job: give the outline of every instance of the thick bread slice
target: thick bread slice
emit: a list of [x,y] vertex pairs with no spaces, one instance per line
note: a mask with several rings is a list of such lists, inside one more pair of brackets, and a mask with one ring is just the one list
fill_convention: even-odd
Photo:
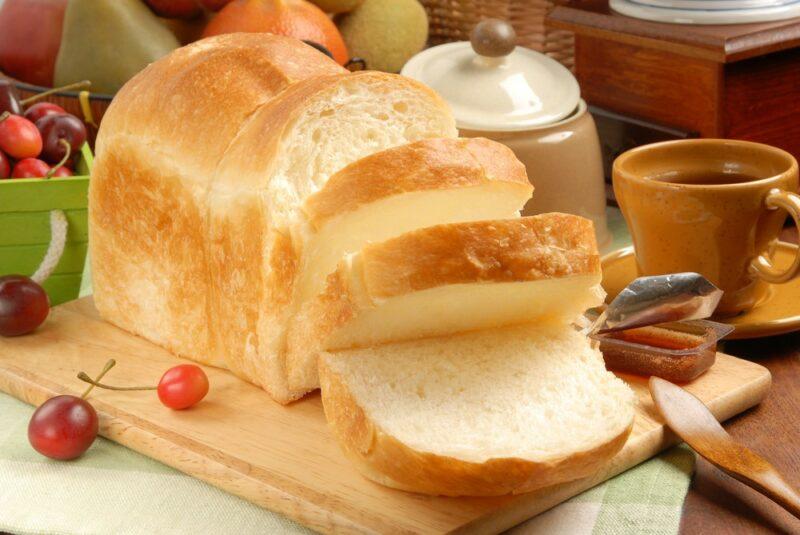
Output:
[[211,314],[216,346],[228,367],[238,375],[265,388],[278,402],[289,402],[304,393],[288,389],[283,353],[302,244],[291,233],[306,218],[302,210],[305,199],[320,190],[332,175],[349,164],[377,151],[432,137],[456,137],[454,122],[445,103],[428,88],[405,77],[376,72],[360,73],[313,78],[293,84],[252,114],[232,142],[218,166],[208,200],[212,301]]
[[96,142],[96,156],[89,188],[89,228],[95,305],[104,319],[186,357],[208,364],[225,364],[214,353],[209,338],[208,295],[209,272],[206,257],[206,194],[215,169],[232,139],[250,114],[293,82],[309,77],[342,73],[346,71],[324,55],[292,38],[256,33],[224,35],[203,40],[177,50],[141,71],[118,92],[104,117]]
[[524,166],[506,146],[484,138],[462,139],[439,138],[420,141],[382,151],[357,161],[333,175],[322,189],[307,199],[303,208],[308,221],[297,231],[303,244],[301,274],[299,278],[297,300],[303,302],[317,295],[323,290],[326,277],[335,270],[338,263],[346,254],[356,252],[369,242],[380,242],[412,230],[443,223],[517,217],[533,191]]
[[288,339],[287,366],[291,388],[317,388],[316,360],[320,350],[351,348],[530,322],[567,324],[587,309],[602,303],[600,262],[591,221],[578,216],[553,213],[516,219],[448,224],[417,230],[381,243],[368,245],[360,253],[348,256],[330,277],[325,291],[305,304],[295,319]]
[[425,494],[485,496],[524,492],[590,475],[596,471],[622,447],[633,425],[634,395],[624,383],[605,370],[601,353],[591,347],[587,338],[568,326],[535,327],[518,326],[321,355],[320,364],[323,406],[331,429],[345,452],[365,476],[384,485]]

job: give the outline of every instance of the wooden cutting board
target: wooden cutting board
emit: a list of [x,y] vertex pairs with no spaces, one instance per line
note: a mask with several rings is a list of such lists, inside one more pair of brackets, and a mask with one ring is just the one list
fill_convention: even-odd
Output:
[[[95,389],[90,398],[100,417],[101,435],[234,494],[324,532],[435,533],[461,532],[495,533],[519,523],[647,459],[677,441],[664,427],[652,404],[644,379],[622,376],[638,394],[638,408],[634,429],[625,447],[602,472],[592,477],[523,495],[495,498],[448,498],[423,496],[384,488],[361,477],[343,457],[327,428],[318,394],[286,407],[274,403],[265,393],[222,370],[207,368],[212,390],[202,403],[188,411],[173,411],[160,405],[154,392],[118,392]],[[0,338],[0,389],[35,406],[58,393],[80,394],[85,386],[74,377],[81,369],[94,376],[112,356],[118,364],[103,380],[109,384],[126,385],[155,384],[165,370],[179,361],[161,348],[99,320],[90,297],[54,308],[49,319],[35,334],[16,338]],[[761,366],[720,353],[714,367],[686,388],[703,400],[722,421],[762,401],[770,385],[770,373]]]

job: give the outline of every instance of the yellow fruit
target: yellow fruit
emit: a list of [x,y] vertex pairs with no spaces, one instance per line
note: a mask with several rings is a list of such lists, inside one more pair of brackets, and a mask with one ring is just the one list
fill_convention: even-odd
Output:
[[309,0],[313,3],[316,4],[319,8],[328,13],[343,13],[351,11],[360,5],[363,0]]
[[428,22],[424,7],[416,0],[364,0],[362,4],[350,13],[337,17],[337,23],[352,57],[365,58],[368,69],[379,70],[387,72],[399,72],[406,61],[424,47],[428,36]]

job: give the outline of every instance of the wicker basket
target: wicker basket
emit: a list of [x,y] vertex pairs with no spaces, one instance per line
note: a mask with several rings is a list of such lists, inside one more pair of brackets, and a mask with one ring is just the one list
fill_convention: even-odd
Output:
[[574,56],[574,38],[571,32],[546,28],[544,22],[546,15],[556,2],[549,0],[421,0],[428,14],[430,26],[430,44],[434,45],[447,42],[469,40],[470,32],[477,23],[486,18],[496,18],[505,20],[512,24],[517,34],[517,44],[545,53],[572,69]]

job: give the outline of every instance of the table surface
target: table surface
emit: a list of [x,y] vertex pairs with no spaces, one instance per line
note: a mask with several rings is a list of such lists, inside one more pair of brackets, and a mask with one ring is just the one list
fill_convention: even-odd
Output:
[[730,25],[684,25],[653,22],[624,16],[611,11],[606,0],[564,0],[549,13],[547,20],[548,26],[612,40],[667,50],[689,56],[703,58],[722,63],[732,62],[800,46],[800,18],[770,22]]
[[[728,342],[723,346],[726,353],[749,359],[768,368],[772,374],[773,384],[765,401],[761,405],[727,421],[725,428],[733,437],[768,458],[794,487],[800,489],[800,332],[776,337]],[[771,501],[718,470],[702,458],[698,458],[696,472],[685,501],[681,523],[681,534],[713,533],[717,535],[775,533],[800,533],[800,521]],[[783,240],[797,242],[794,231],[784,233]]]

